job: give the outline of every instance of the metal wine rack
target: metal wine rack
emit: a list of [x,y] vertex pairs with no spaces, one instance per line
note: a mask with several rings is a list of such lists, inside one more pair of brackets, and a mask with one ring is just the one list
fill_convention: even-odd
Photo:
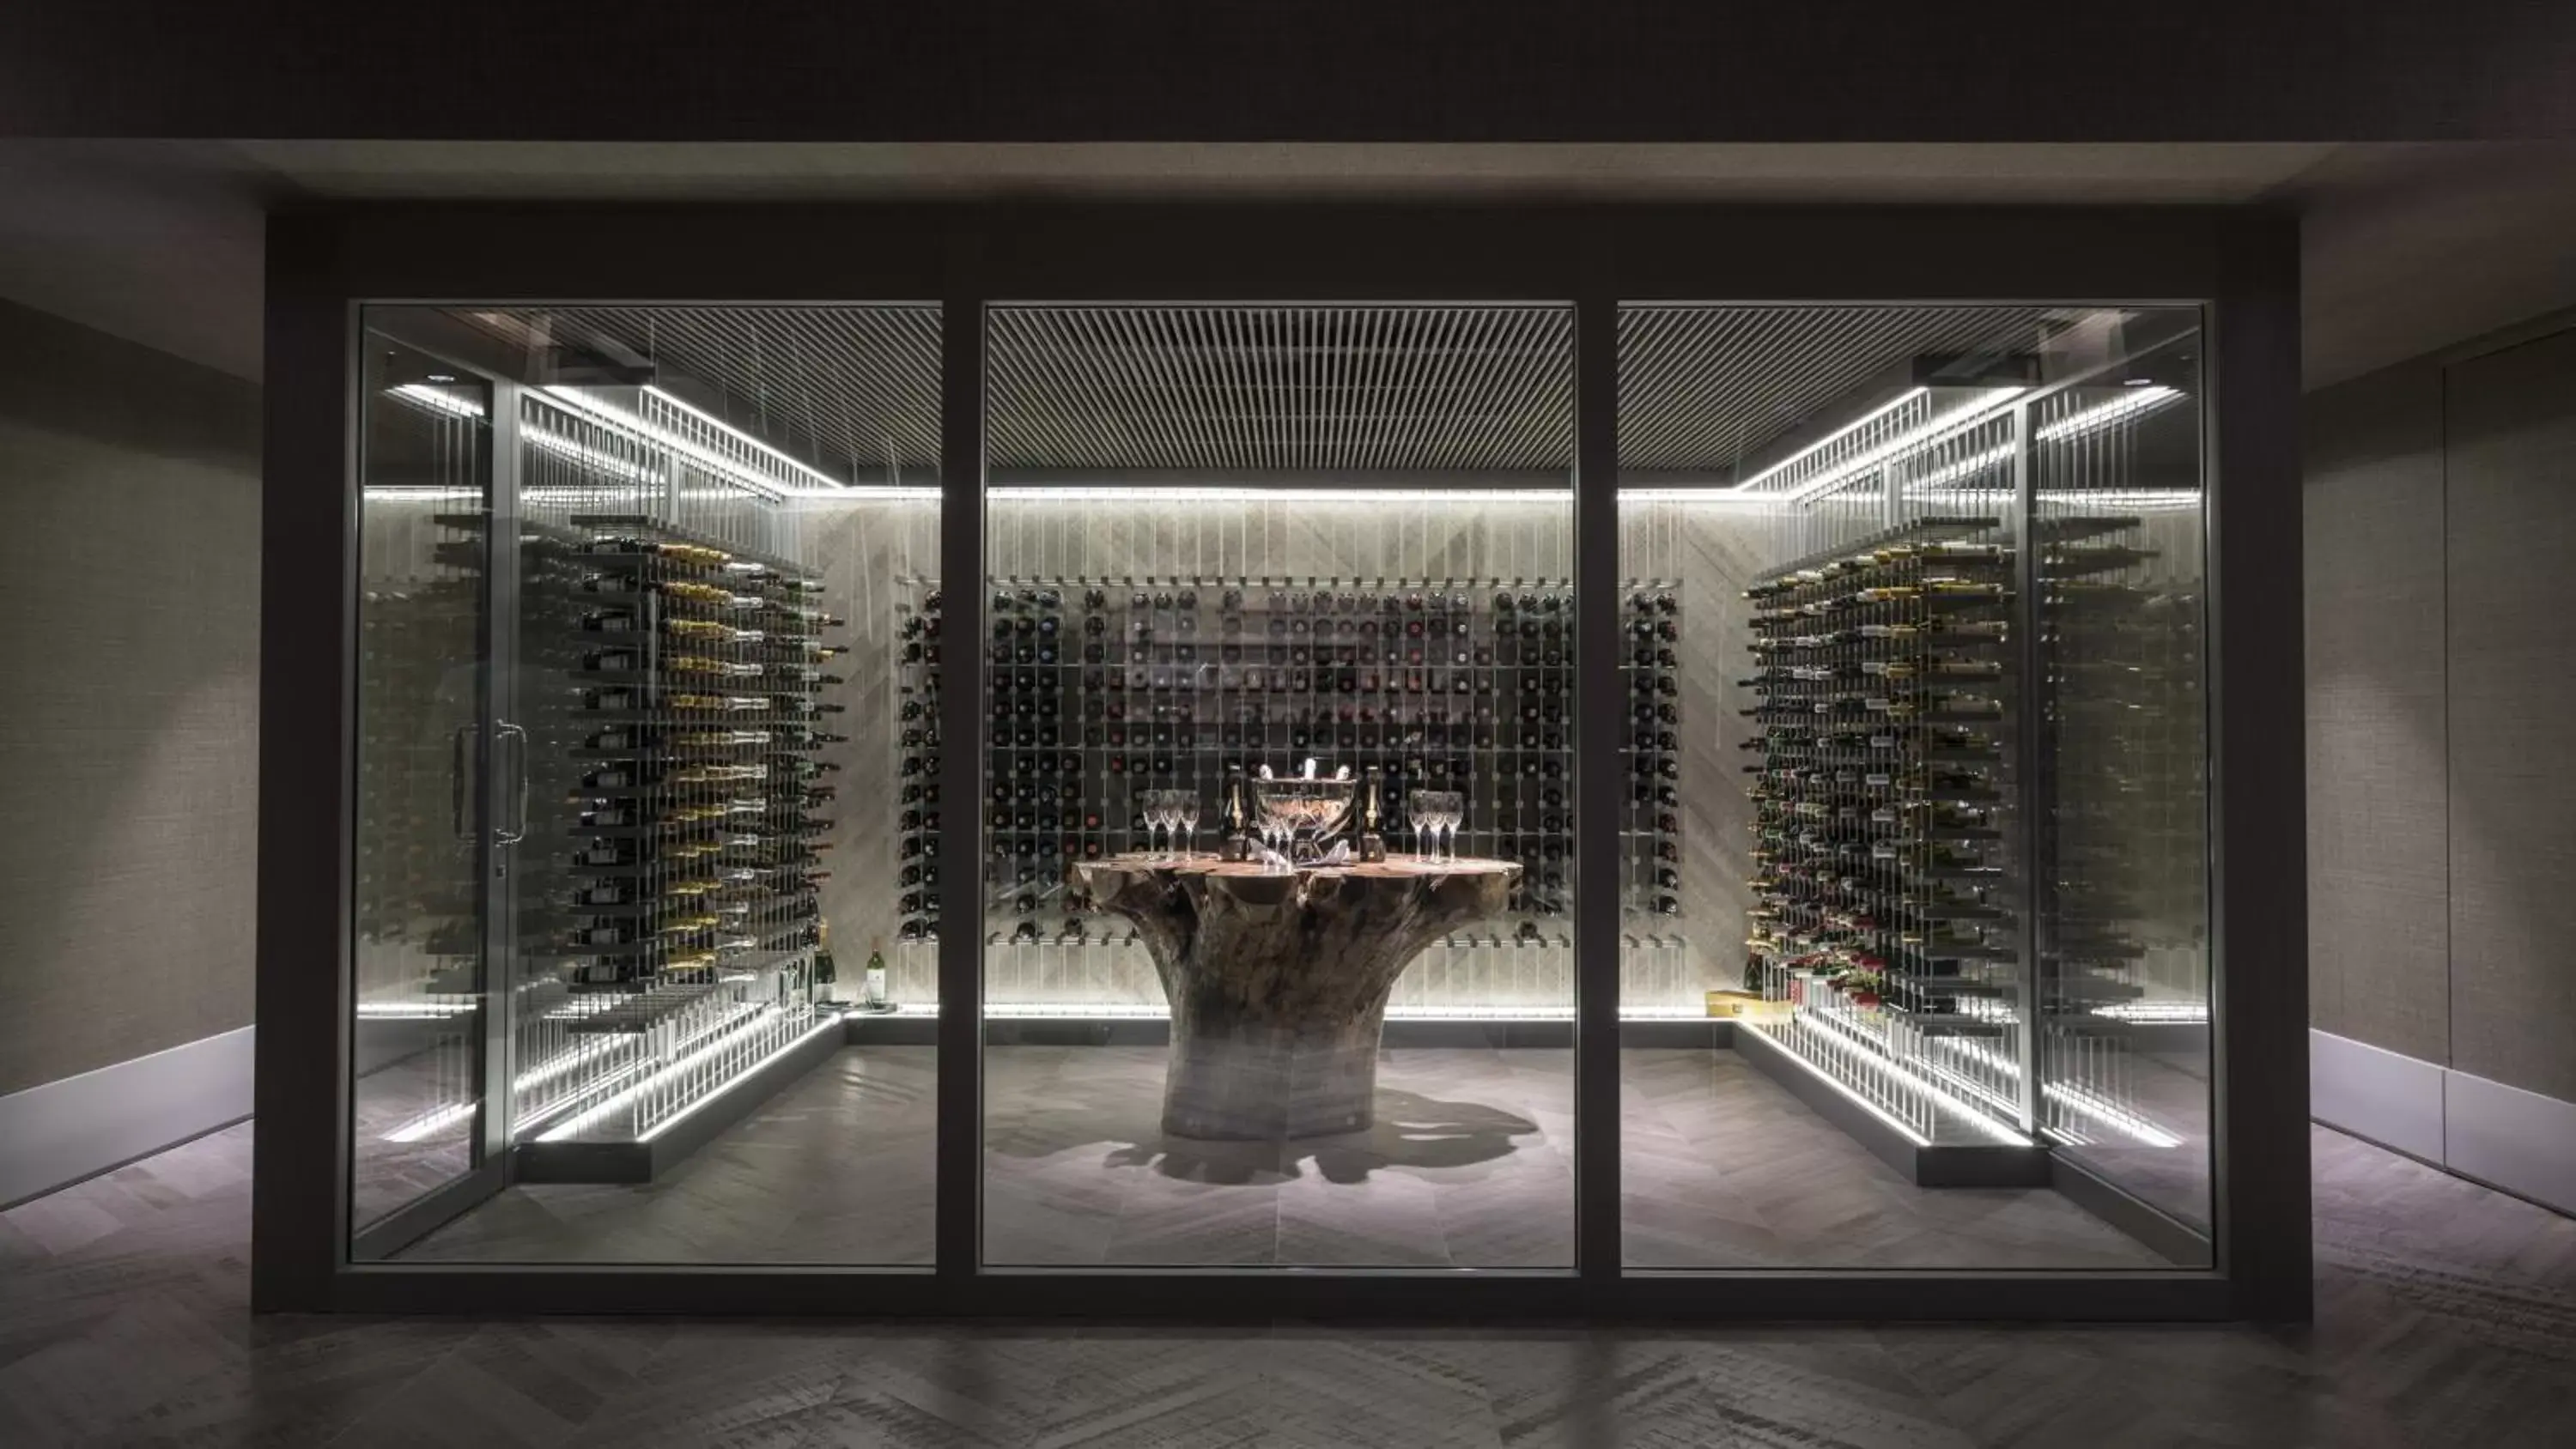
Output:
[[[551,601],[566,628],[560,660],[570,687],[547,740],[564,742],[553,767],[568,784],[553,851],[562,885],[547,902],[553,938],[538,958],[569,995],[530,1023],[545,1039],[539,1073],[555,1063],[620,1063],[646,1090],[626,1094],[609,1135],[639,1134],[730,1079],[699,1068],[709,1061],[756,1060],[810,1028],[820,880],[831,821],[816,814],[835,794],[818,749],[843,738],[828,728],[841,706],[825,699],[835,655],[819,578],[790,562],[714,545],[642,516],[574,516],[570,538],[547,545],[568,583]],[[584,1125],[577,1111],[557,1132]]]
[[[1901,1115],[1928,1137],[1940,1127],[1938,1106],[1908,1083],[1942,1079],[2001,1105],[2013,1101],[2024,1009],[2025,904],[2015,800],[2018,635],[2013,626],[2015,556],[1992,517],[1925,517],[1786,567],[1750,588],[1755,732],[1750,738],[1756,872],[1747,984],[1796,1005],[1782,1038],[1816,1065]],[[1943,1039],[1975,1039],[1972,1050],[1936,1046]]]
[[[970,642],[939,639],[936,580],[910,579],[895,611],[904,652],[898,670],[898,839],[904,940],[935,935],[935,783],[937,654],[943,643],[977,658],[989,714],[984,798],[983,929],[991,944],[1058,947],[1125,938],[1126,926],[1065,898],[1065,862],[1145,849],[1152,843],[1135,792],[1172,786],[1201,793],[1200,849],[1216,846],[1237,778],[1311,757],[1376,781],[1382,832],[1396,850],[1413,848],[1405,799],[1412,788],[1456,788],[1469,796],[1459,853],[1516,860],[1526,867],[1505,939],[1556,949],[1571,902],[1573,589],[1564,578],[1311,579],[1183,576],[1116,579],[1078,576],[988,578],[988,637]],[[1656,578],[1622,585],[1633,631],[1620,665],[1643,709],[1621,751],[1635,773],[1620,905],[1636,915],[1678,915],[1680,714],[1674,646],[1683,623],[1680,584]]]

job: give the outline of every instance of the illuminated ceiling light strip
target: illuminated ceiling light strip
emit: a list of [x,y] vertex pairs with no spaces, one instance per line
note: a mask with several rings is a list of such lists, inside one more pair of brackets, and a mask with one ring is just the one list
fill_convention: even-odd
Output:
[[1704,503],[1739,506],[1757,506],[1777,504],[1782,500],[1779,494],[1746,494],[1734,487],[1700,489],[1646,488],[1622,488],[1618,496],[1620,504],[1643,503]]
[[2011,459],[2015,451],[2012,445],[2006,444],[1969,457],[1908,480],[1907,491],[1910,497],[1918,490],[1935,491],[1945,484],[1960,478],[1973,476]]
[[1793,468],[1892,413],[1928,396],[1928,387],[1916,386],[1862,417],[1734,486],[1737,491],[1754,489],[1766,481]]
[[2184,396],[2178,389],[2160,384],[2128,389],[2117,398],[2073,414],[2037,429],[2035,436],[2039,441],[2055,441],[2112,425],[2160,407]]
[[[1139,1003],[1108,1003],[1061,1005],[1033,1003],[987,1003],[984,1010],[987,1019],[1018,1020],[1166,1020],[1170,1014],[1165,1006]],[[1482,1021],[1511,1023],[1562,1022],[1576,1019],[1572,1006],[1456,1007],[1389,1005],[1384,1014],[1390,1020]],[[1704,1007],[1623,1007],[1618,1018],[1623,1021],[1710,1021]],[[940,1013],[937,1003],[906,1003],[889,1014],[912,1018],[936,1018]]]
[[427,383],[413,382],[394,385],[386,390],[389,394],[427,410],[447,417],[480,419],[485,416],[485,408],[475,399],[457,396]]
[[2028,390],[2020,386],[1986,390],[1979,401],[1968,403],[1830,469],[1781,495],[1791,501],[1803,501],[1853,479],[1873,472],[1905,454],[1988,421],[1999,414],[2005,406]]
[[548,399],[733,480],[754,491],[774,499],[785,498],[795,491],[777,479],[766,477],[730,459],[636,415],[583,396],[578,390],[562,385],[546,385],[540,390]]
[[825,1032],[841,1030],[841,1018],[832,1017],[821,1020],[723,1082],[713,1085],[677,1112],[656,1123],[637,1137],[638,1142],[649,1142],[721,1096],[736,1084],[759,1073]]
[[818,483],[827,491],[836,492],[844,491],[847,485],[750,436],[655,386],[645,385],[640,388],[641,394],[774,461],[783,467]]
[[2091,1009],[2092,1015],[2123,1021],[2163,1024],[2207,1024],[2210,1019],[2208,1008],[2200,1003],[2173,1001],[2158,1002],[2138,1001],[2108,1003]]
[[574,463],[632,482],[650,481],[656,476],[653,471],[631,461],[580,443],[562,434],[532,426],[523,431],[528,443],[542,451],[554,454]]
[[2038,490],[2036,497],[2043,505],[2060,504],[2085,508],[2148,512],[2189,510],[2201,507],[2202,493],[2197,485],[2164,490],[2131,490],[2075,488]]
[[944,495],[940,488],[915,485],[898,486],[859,486],[838,488],[829,494],[805,492],[792,495],[801,502],[847,498],[874,501],[940,502]]
[[397,1143],[414,1143],[471,1117],[477,1109],[479,1103],[463,1102],[449,1104],[429,1111],[384,1134],[382,1140]]
[[359,1003],[354,1009],[354,1015],[361,1020],[392,1020],[441,1019],[471,1014],[481,1009],[479,1002],[390,1001]]
[[1469,490],[1426,490],[1203,488],[1176,485],[1154,486],[1020,486],[991,487],[986,496],[992,501],[1066,501],[1149,500],[1166,503],[1227,503],[1282,502],[1362,504],[1383,503],[1544,503],[1562,507],[1571,506],[1572,489]]

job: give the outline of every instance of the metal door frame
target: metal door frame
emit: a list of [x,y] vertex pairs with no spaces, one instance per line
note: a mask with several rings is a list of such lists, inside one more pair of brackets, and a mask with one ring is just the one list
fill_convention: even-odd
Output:
[[[1797,1318],[2299,1319],[2310,1311],[2306,1080],[2296,219],[2274,207],[1811,207],[1275,203],[597,206],[405,204],[336,207],[273,216],[269,232],[258,1073],[254,1304],[270,1310],[755,1312],[1261,1319],[1280,1315],[1489,1321],[1498,1316],[1642,1319]],[[1616,307],[1635,302],[2181,304],[2204,308],[2207,379],[2215,1268],[2140,1272],[1645,1271],[1620,1258],[1615,914],[1577,915],[1576,1264],[1572,1271],[1000,1270],[979,1261],[981,945],[961,932],[942,936],[936,1267],[482,1267],[350,1262],[345,1203],[354,506],[352,345],[361,303],[918,301],[940,300],[943,316],[943,570],[955,578],[983,572],[983,308],[1000,301],[1569,302],[1576,308],[1577,882],[1615,867],[1616,677]],[[975,799],[982,719],[972,690],[945,695],[943,791]],[[980,859],[980,812],[950,811],[943,855]],[[981,591],[950,590],[955,638],[982,636]],[[942,914],[969,915],[961,874]]]

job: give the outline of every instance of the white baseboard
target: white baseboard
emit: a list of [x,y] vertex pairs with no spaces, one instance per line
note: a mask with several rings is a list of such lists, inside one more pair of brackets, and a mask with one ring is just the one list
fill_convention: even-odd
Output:
[[254,1027],[242,1028],[0,1097],[0,1207],[14,1205],[250,1116],[253,1108]]
[[2444,1163],[2455,1172],[2566,1213],[2576,1214],[2576,1104],[2451,1070],[2446,1077]]
[[2311,1116],[2318,1121],[2438,1165],[2444,1161],[2444,1067],[2330,1033],[2312,1030],[2310,1056]]
[[2311,1115],[2316,1121],[2401,1151],[2428,1163],[2561,1212],[2576,1214],[2576,1104],[2519,1089],[2325,1032],[2311,1030]]

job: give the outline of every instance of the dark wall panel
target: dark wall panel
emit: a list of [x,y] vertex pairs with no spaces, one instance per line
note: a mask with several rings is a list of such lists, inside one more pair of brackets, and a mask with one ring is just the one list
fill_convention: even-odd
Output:
[[0,919],[9,922],[0,988],[0,1094],[248,1025],[252,1017],[257,711],[260,411],[255,385],[25,308],[0,302],[0,678],[8,680],[0,721]]
[[906,5],[744,0],[722,6],[482,6],[456,44],[432,43],[413,7],[316,3],[200,7],[90,0],[0,6],[0,133],[233,137],[1101,141],[2401,140],[2565,135],[2576,129],[2576,30],[2550,0],[2168,0],[2152,7],[2068,6],[2053,0],[1991,0],[1973,10],[1923,4],[1675,4],[1668,0],[1551,0],[1500,8],[1486,0],[1307,0],[1295,6],[1206,4],[1206,0],[962,0]]
[[2311,1021],[2324,1030],[2433,1062],[2446,1060],[2449,1033],[2445,733],[2441,374],[2435,367],[2417,366],[2380,372],[2313,395],[2307,401],[2306,535],[2308,811]]
[[2576,330],[2454,365],[2447,374],[2450,695],[2452,1059],[2454,1069],[2566,1100],[2576,1099],[2576,966],[2568,955],[2576,934],[2576,633]]

